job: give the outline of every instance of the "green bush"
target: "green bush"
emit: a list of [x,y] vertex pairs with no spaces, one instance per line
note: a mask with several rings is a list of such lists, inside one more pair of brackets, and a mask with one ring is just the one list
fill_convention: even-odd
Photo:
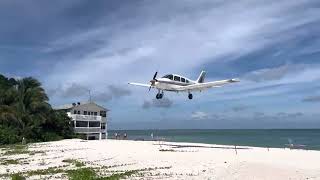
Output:
[[20,142],[21,139],[20,138],[18,135],[17,131],[13,129],[7,128],[9,127],[4,127],[0,125],[0,145],[9,144],[14,144]]

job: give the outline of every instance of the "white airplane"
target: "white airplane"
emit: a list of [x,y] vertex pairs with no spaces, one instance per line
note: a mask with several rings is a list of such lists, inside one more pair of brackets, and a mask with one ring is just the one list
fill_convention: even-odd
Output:
[[197,80],[195,81],[189,79],[185,77],[175,74],[169,74],[157,79],[156,77],[157,77],[158,72],[155,73],[153,78],[154,79],[150,80],[150,84],[135,83],[131,82],[127,84],[145,87],[149,87],[149,92],[151,88],[154,88],[158,90],[158,92],[156,96],[157,99],[161,99],[164,95],[164,91],[183,92],[188,92],[188,98],[191,99],[193,98],[192,92],[195,91],[200,91],[200,92],[206,89],[220,87],[224,85],[232,83],[239,82],[239,80],[235,79],[222,80],[218,81],[208,82],[204,82],[205,77],[206,73],[205,71],[202,71]]

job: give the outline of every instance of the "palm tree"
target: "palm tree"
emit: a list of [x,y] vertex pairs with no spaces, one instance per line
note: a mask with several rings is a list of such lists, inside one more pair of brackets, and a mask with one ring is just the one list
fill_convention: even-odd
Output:
[[22,137],[29,136],[37,136],[37,132],[39,133],[41,126],[41,124],[45,123],[47,115],[50,111],[51,107],[48,103],[48,98],[44,90],[41,86],[41,83],[35,79],[30,77],[19,80],[15,88],[17,94],[15,107],[16,111],[16,119],[19,124],[21,129]]
[[44,124],[46,122],[48,114],[52,110],[50,105],[48,103],[48,98],[44,90],[41,86],[40,82],[33,78],[29,77],[30,78],[24,78],[17,81],[16,85],[15,85],[6,91],[0,100],[0,119],[4,122],[17,125],[18,132],[22,139],[28,137],[32,138],[40,136],[41,124]]
[[0,142],[0,144],[16,142],[25,139],[29,139],[33,141],[41,141],[52,140],[62,138],[69,138],[73,136],[73,132],[70,124],[70,118],[63,112],[57,112],[53,110],[48,102],[48,97],[45,92],[45,90],[41,87],[41,83],[35,79],[30,77],[21,79],[16,81],[11,79],[7,79],[0,75],[0,138],[9,136],[14,138],[11,140],[7,140],[7,142]]

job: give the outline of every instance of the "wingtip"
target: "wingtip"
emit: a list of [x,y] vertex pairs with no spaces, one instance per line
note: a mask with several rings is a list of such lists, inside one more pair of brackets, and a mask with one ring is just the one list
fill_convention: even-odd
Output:
[[240,80],[238,79],[231,79],[231,82],[240,82]]

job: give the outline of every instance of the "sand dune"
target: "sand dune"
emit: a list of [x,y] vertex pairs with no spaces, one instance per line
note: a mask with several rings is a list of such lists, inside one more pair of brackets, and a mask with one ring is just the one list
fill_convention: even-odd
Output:
[[[39,169],[46,170],[51,167],[51,169],[64,169],[64,170],[88,167],[99,169],[98,175],[103,176],[109,176],[115,173],[122,173],[129,170],[137,170],[126,178],[131,179],[273,179],[320,179],[320,151],[295,150],[270,148],[242,147],[237,147],[237,151],[231,146],[214,145],[190,143],[157,142],[147,141],[105,140],[99,141],[65,140],[62,141],[32,144],[28,148],[28,152],[15,154],[3,154],[9,150],[5,149],[0,150],[1,156],[0,174],[2,179],[8,179],[12,173],[21,173],[25,176],[31,179],[67,179],[68,177],[63,171],[59,171],[49,174],[44,174],[29,173]],[[67,162],[68,159],[76,160],[84,164],[84,166],[78,167]],[[16,160],[20,163],[3,163],[9,160]]]

